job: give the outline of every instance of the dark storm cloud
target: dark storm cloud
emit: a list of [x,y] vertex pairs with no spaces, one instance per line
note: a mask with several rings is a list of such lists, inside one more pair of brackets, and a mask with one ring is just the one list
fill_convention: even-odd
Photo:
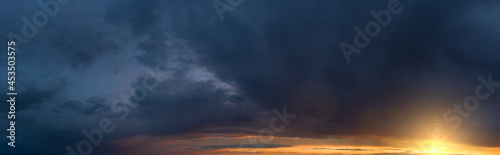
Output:
[[[255,21],[249,21],[246,16],[241,20],[237,18],[226,20],[222,23],[208,14],[196,14],[197,18],[187,18],[179,16],[174,19],[185,18],[186,22],[175,24],[182,36],[200,45],[199,53],[204,60],[203,64],[214,70],[218,77],[226,81],[235,81],[239,88],[247,95],[258,101],[263,107],[270,108],[282,105],[286,102],[295,87],[310,76],[313,72],[314,59],[318,56],[318,47],[310,46],[315,41],[309,40],[319,31],[318,24],[330,17],[335,16],[330,13],[323,14],[327,9],[320,9],[311,13],[302,14],[306,10],[294,10],[297,12],[290,14],[284,12],[291,11],[291,8],[284,8],[264,2],[254,2],[250,1],[241,6],[235,14],[243,12],[251,17]],[[260,14],[250,9],[259,6],[265,7],[265,14]],[[291,7],[304,4],[310,7],[312,4],[297,2],[291,2]],[[317,14],[318,18],[304,19],[310,14]],[[297,25],[290,24],[296,20],[303,24]],[[206,11],[212,11],[207,8],[202,8]],[[195,26],[201,24],[205,25],[202,27]],[[267,18],[279,19],[274,21]],[[279,25],[288,25],[283,28]],[[268,3],[279,3],[274,1]]]
[[[16,85],[16,90],[19,94],[16,99],[16,101],[23,104],[17,104],[16,109],[17,111],[21,111],[32,108],[41,108],[40,106],[44,103],[50,102],[57,97],[59,93],[66,89],[69,85],[66,80],[44,81],[48,83],[42,84],[37,84],[33,83],[25,78],[17,78],[23,82],[30,82],[30,85]],[[9,105],[5,104],[1,106],[7,109]],[[7,85],[3,85],[2,84],[3,88],[7,88]],[[4,89],[5,93],[8,92]]]
[[98,1],[91,2],[96,5],[78,1],[75,1],[64,6],[61,10],[58,17],[54,18],[51,24],[47,25],[43,30],[46,32],[55,32],[57,33],[47,34],[48,43],[49,47],[46,47],[45,50],[50,51],[54,51],[61,55],[62,57],[60,61],[74,69],[86,69],[98,59],[107,54],[115,55],[120,53],[121,46],[116,38],[116,28],[111,27],[104,22],[103,16],[105,9],[101,6],[106,4]]
[[[381,35],[373,39],[371,44],[359,54],[353,55],[354,62],[348,66],[337,45],[341,41],[351,42],[354,35],[353,26],[362,26],[372,19],[368,11],[384,9],[385,3],[371,2],[370,6],[363,2],[342,2],[320,1],[313,2],[287,1],[287,5],[277,5],[285,2],[249,1],[239,7],[237,11],[228,13],[228,19],[221,23],[214,14],[206,14],[213,11],[211,7],[206,7],[207,2],[189,3],[178,3],[183,10],[177,12],[169,18],[176,37],[186,40],[188,46],[193,46],[200,58],[198,62],[184,56],[174,60],[168,58],[177,57],[182,49],[175,49],[165,43],[171,40],[172,36],[160,30],[166,26],[159,9],[162,3],[147,2],[138,4],[134,2],[112,5],[107,14],[108,23],[118,25],[130,25],[135,36],[146,36],[147,40],[139,42],[137,48],[145,53],[136,57],[139,63],[149,67],[157,66],[159,63],[176,61],[182,65],[173,67],[176,77],[183,75],[190,68],[187,64],[202,65],[215,73],[217,78],[226,82],[233,82],[243,96],[250,99],[261,108],[268,109],[289,105],[291,110],[303,116],[312,116],[299,119],[288,134],[296,136],[317,137],[324,135],[376,134],[386,136],[408,136],[406,132],[399,133],[393,131],[404,128],[401,122],[412,122],[414,116],[395,117],[415,110],[414,103],[434,109],[434,103],[425,103],[411,102],[420,99],[408,94],[419,94],[423,100],[439,100],[448,103],[461,101],[456,96],[465,95],[465,89],[473,87],[475,76],[494,71],[490,67],[453,53],[453,49],[461,48],[456,44],[443,41],[438,38],[446,38],[446,34],[455,35],[443,30],[450,30],[448,21],[457,19],[456,14],[473,2],[450,5],[446,2],[431,2],[402,3],[406,10],[398,15],[393,15],[391,25],[381,30]],[[139,107],[137,117],[148,120],[148,134],[175,134],[218,122],[251,120],[251,116],[232,112],[239,108],[221,105],[229,97],[206,83],[196,83],[180,80],[164,83]],[[337,100],[334,107],[339,109],[325,112],[339,113],[334,116],[327,116],[326,121],[317,121],[323,117],[315,108],[317,100],[321,100],[324,96],[312,97],[303,96],[304,92],[314,92],[308,96],[320,94],[333,95]],[[461,67],[460,64],[477,64],[467,68]],[[130,6],[138,6],[137,10],[129,11]],[[191,91],[175,89],[179,87],[192,89]],[[178,91],[185,92],[172,95],[165,94]],[[454,82],[462,83],[461,86],[453,85]],[[169,118],[158,117],[161,113]],[[304,100],[298,104],[294,99]],[[262,7],[264,11],[253,10]],[[489,46],[488,42],[480,42]],[[455,91],[456,86],[460,91]],[[447,94],[442,91],[452,92]]]
[[101,30],[98,25],[95,27],[80,27],[78,28],[72,27],[69,29],[63,28],[58,30],[59,32],[51,42],[52,47],[58,52],[67,57],[68,59],[64,60],[73,68],[82,68],[86,69],[89,64],[93,63],[93,61],[101,56],[106,53],[110,53],[117,54],[116,51],[120,49],[116,42],[112,41],[105,30]]
[[[381,32],[362,53],[353,55],[353,62],[348,66],[337,44],[345,40],[351,43],[355,34],[352,28],[356,26],[363,27],[365,23],[373,19],[369,13],[370,10],[378,11],[386,8],[386,2],[363,2],[359,1],[345,2],[317,1],[313,2],[287,1],[287,5],[271,5],[278,2],[249,1],[238,7],[238,10],[230,13],[229,18],[221,22],[209,15],[193,11],[189,13],[197,17],[189,18],[180,15],[173,18],[180,23],[175,23],[175,27],[180,36],[194,43],[203,59],[202,63],[216,73],[217,77],[224,81],[234,81],[243,94],[255,100],[258,105],[269,109],[291,104],[298,90],[311,81],[325,85],[327,92],[337,97],[340,105],[340,112],[336,118],[316,125],[312,123],[314,119],[305,119],[296,124],[302,133],[314,130],[318,134],[375,134],[387,136],[408,136],[411,128],[404,127],[419,117],[418,110],[434,109],[438,115],[454,102],[461,102],[462,98],[456,96],[467,96],[466,92],[473,89],[477,82],[476,77],[490,73],[499,73],[481,58],[475,60],[467,57],[476,57],[488,54],[485,59],[495,59],[500,55],[492,53],[497,47],[487,35],[481,28],[482,24],[472,26],[448,23],[451,21],[464,19],[458,13],[472,8],[492,10],[488,5],[498,6],[497,2],[485,2],[481,4],[470,2],[462,2],[452,5],[448,2],[419,1],[412,3],[401,1],[405,10],[397,15],[392,15],[392,20],[388,27],[382,28]],[[472,21],[479,17],[480,23],[495,24],[494,20],[478,16],[494,16],[495,11],[485,11],[474,14],[462,13]],[[309,91],[320,89],[313,86],[303,88]],[[462,44],[444,38],[461,39]],[[291,106],[294,111],[304,111],[296,106]],[[486,27],[494,30],[491,35],[497,32],[493,25]],[[336,10],[332,10],[333,5],[342,5]],[[302,103],[311,105],[315,99]],[[463,34],[461,29],[467,29],[468,33]],[[265,11],[255,11],[254,8],[260,8]],[[471,36],[454,37],[467,34]],[[473,51],[472,47],[481,47]]]
[[33,87],[30,87],[26,89],[28,90],[22,92],[22,97],[18,97],[18,101],[21,103],[25,103],[24,104],[20,104],[15,108],[19,111],[25,110],[29,108],[35,107],[47,101],[54,99],[59,91],[57,90],[50,90],[37,88]]
[[110,108],[105,99],[106,98],[98,97],[93,97],[91,98],[90,98],[84,102],[83,102],[72,100],[65,101],[57,106],[57,107],[53,108],[53,111],[57,113],[66,112],[72,112],[81,113],[85,115],[93,115],[100,114],[106,111],[110,111]]
[[169,17],[180,15],[182,11],[182,8],[197,1],[144,1],[134,1],[131,0],[127,1],[121,1],[118,3],[107,3],[108,8],[105,12],[105,16],[106,22],[116,27],[121,31],[125,31],[135,37],[145,37],[145,40],[139,40],[136,48],[144,53],[136,56],[138,62],[148,67],[155,67],[160,63],[165,62],[165,57],[169,55],[169,51],[174,50],[164,43],[168,40],[172,38],[169,34],[168,29],[171,29],[170,24],[175,21],[170,21]]
[[[169,79],[160,82],[155,90],[148,92],[148,97],[132,112],[129,118],[143,122],[143,126],[121,127],[129,133],[112,137],[117,139],[139,134],[172,135],[188,132],[214,131],[224,133],[258,131],[270,118],[260,115],[274,108],[280,109],[285,105],[299,117],[280,136],[313,137],[372,134],[393,137],[409,137],[404,126],[412,123],[421,111],[451,106],[455,102],[460,102],[475,88],[477,76],[493,73],[494,79],[500,79],[500,72],[496,71],[499,45],[495,42],[499,38],[497,2],[492,1],[474,2],[438,1],[400,1],[405,10],[397,15],[393,15],[391,23],[360,53],[352,56],[353,61],[348,65],[338,45],[342,40],[352,44],[354,26],[364,27],[365,22],[373,20],[369,11],[386,9],[386,1],[331,1],[327,0],[307,1],[245,1],[232,11],[224,14],[225,20],[221,22],[210,1],[147,1],[93,2],[73,1],[56,16],[25,49],[33,57],[22,61],[36,69],[26,71],[33,77],[50,77],[61,78],[82,71],[97,71],[89,74],[96,75],[106,73],[103,68],[113,64],[107,61],[97,64],[105,55],[117,58],[131,56],[125,63],[150,68],[158,67],[169,74]],[[64,145],[77,143],[83,136],[73,136],[99,120],[94,118],[110,111],[106,104],[115,99],[107,96],[84,96],[85,92],[69,95],[63,93],[87,84],[84,80],[66,79],[72,85],[64,90],[55,88],[46,89],[37,85],[26,89],[23,103],[18,109],[29,111],[31,117],[40,112],[49,112],[41,118],[61,117],[69,119],[61,122],[60,126],[76,126],[59,129],[55,125],[39,131],[29,130],[33,135],[48,136],[46,145],[32,138],[33,150],[44,152],[60,152]],[[473,134],[485,139],[466,137],[471,143],[487,146],[500,146],[497,132],[500,125],[493,123],[498,116],[498,94],[493,94],[489,104],[481,104],[481,111],[475,112],[487,122],[480,124]],[[203,80],[189,79],[191,71],[202,68],[214,74],[213,78]],[[27,119],[33,128],[52,122],[45,120]],[[46,69],[52,66],[69,66],[70,70]],[[231,85],[235,90],[215,87],[221,83]],[[102,151],[113,152],[113,147],[103,144]],[[28,81],[43,83],[51,80],[34,78]],[[214,149],[233,146],[205,146]],[[128,55],[122,50],[131,50],[134,54]],[[141,82],[133,82],[130,86],[139,86]],[[438,105],[427,101],[443,101]],[[193,75],[198,79],[205,75]],[[104,79],[88,79],[96,82]],[[438,115],[446,109],[438,109]],[[47,107],[39,106],[43,101]]]
[[113,2],[109,3],[105,15],[107,22],[108,22],[119,27],[122,26],[130,26],[132,31],[139,35],[143,33],[151,30],[157,28],[156,24],[160,22],[161,15],[159,11],[165,3],[174,2],[174,1],[163,2],[161,1],[133,1],[129,0],[127,1]]
[[248,102],[235,102],[231,100],[234,95],[228,95],[226,90],[215,88],[212,82],[193,82],[182,79],[175,79],[166,81],[160,83],[156,89],[149,94],[147,99],[140,103],[137,112],[136,117],[149,121],[143,126],[147,133],[153,135],[165,135],[186,132],[212,124],[236,122],[239,123],[252,121],[255,110]]

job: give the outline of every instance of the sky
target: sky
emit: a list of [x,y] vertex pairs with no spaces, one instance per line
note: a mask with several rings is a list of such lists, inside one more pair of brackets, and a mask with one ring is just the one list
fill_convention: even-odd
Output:
[[[123,0],[87,0],[4,1],[0,9],[2,42],[16,41],[16,147],[8,146],[9,138],[1,138],[0,154],[83,155],[152,155],[169,154],[182,155],[291,154],[295,155],[358,154],[393,155],[410,154],[500,155],[500,89],[500,61],[500,19],[500,2],[491,0],[480,1],[450,0],[354,0],[350,1],[332,0]],[[4,102],[0,106],[0,122],[3,129],[2,136],[7,136],[9,104]],[[0,85],[2,93],[6,95],[8,84],[6,78]],[[8,54],[0,54],[0,60],[7,60]],[[7,68],[7,61],[2,61],[0,68]],[[2,95],[5,101],[10,96]]]

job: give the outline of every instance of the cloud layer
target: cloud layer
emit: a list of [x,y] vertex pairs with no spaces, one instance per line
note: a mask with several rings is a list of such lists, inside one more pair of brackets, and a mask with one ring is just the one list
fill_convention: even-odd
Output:
[[[104,141],[93,154],[105,154],[120,152],[109,141],[118,140],[140,135],[167,136],[206,134],[237,134],[256,135],[261,128],[267,127],[273,108],[289,107],[289,112],[299,115],[284,132],[275,136],[292,137],[313,137],[372,136],[404,138],[426,138],[424,131],[437,125],[458,134],[455,140],[474,145],[500,147],[499,122],[499,95],[495,93],[464,121],[460,130],[450,130],[452,124],[442,121],[442,114],[455,103],[461,103],[467,95],[474,93],[478,76],[493,75],[493,81],[500,81],[500,73],[498,69],[500,26],[498,19],[500,3],[493,1],[473,2],[437,1],[401,1],[404,10],[392,19],[361,53],[352,55],[352,62],[348,64],[338,45],[342,40],[352,44],[355,32],[352,28],[374,20],[369,11],[386,9],[386,2],[364,1],[331,1],[327,0],[305,1],[244,1],[232,11],[224,12],[225,20],[221,22],[210,1],[193,0],[149,1],[72,1],[60,8],[60,12],[48,22],[29,43],[18,49],[18,82],[19,102],[17,106],[19,142],[23,149],[10,150],[0,149],[9,154],[25,154],[29,152],[44,152],[41,154],[65,154],[64,145],[74,145],[85,138],[81,133],[82,129],[96,128],[100,119],[104,117],[114,118],[117,128],[115,132],[105,136]],[[110,111],[111,102],[143,83],[139,80],[147,74],[152,70],[162,75],[157,87],[148,93],[147,98],[130,111],[130,115],[125,121],[118,121],[118,115]],[[23,22],[19,19],[42,9],[31,1],[6,2],[10,8],[2,9],[3,25],[0,32],[5,36],[10,32],[19,33]],[[197,146],[197,149],[218,149],[236,147],[230,144],[222,146],[214,145]],[[283,147],[276,143],[268,147]],[[0,118],[1,122],[7,122],[7,118]]]

